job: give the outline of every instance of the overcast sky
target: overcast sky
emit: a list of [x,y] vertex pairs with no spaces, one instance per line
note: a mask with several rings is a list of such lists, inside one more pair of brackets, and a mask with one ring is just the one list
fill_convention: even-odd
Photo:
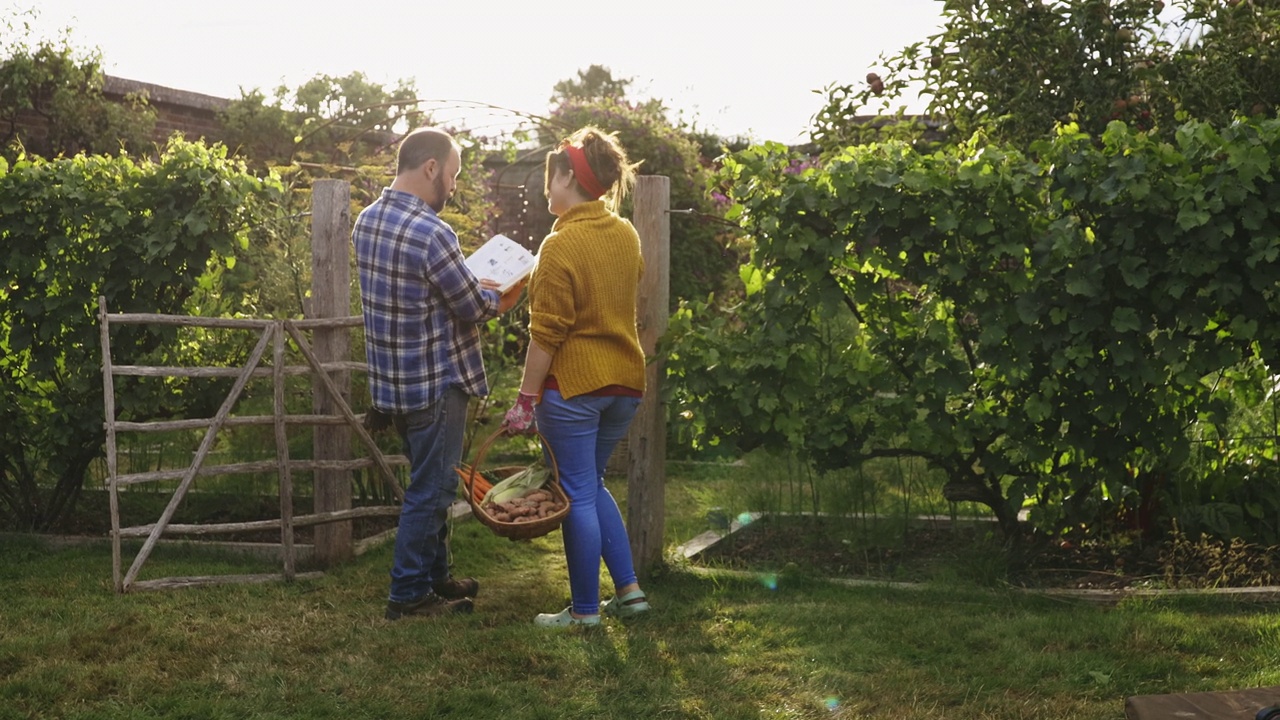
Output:
[[677,117],[724,135],[791,143],[806,139],[811,117],[824,105],[816,91],[833,83],[860,83],[881,53],[891,53],[939,31],[942,0],[794,0],[763,3],[739,0],[649,0],[596,3],[538,0],[520,3],[489,0],[402,3],[300,2],[292,0],[0,0],[5,19],[36,7],[35,37],[51,37],[68,27],[75,47],[101,50],[107,74],[232,99],[243,90],[261,89],[269,95],[280,84],[294,87],[319,74],[344,76],[356,71],[391,88],[399,79],[412,80],[422,97],[433,101],[438,118],[455,120],[483,133],[485,125],[500,129],[510,116],[457,108],[477,103],[544,115],[554,84],[594,64],[607,66],[616,78],[634,78],[632,96],[662,99]]

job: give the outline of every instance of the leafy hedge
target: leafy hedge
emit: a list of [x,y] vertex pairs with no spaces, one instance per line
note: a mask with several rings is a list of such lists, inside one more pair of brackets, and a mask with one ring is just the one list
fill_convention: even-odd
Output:
[[757,240],[752,263],[743,268],[748,300],[728,314],[690,303],[676,316],[669,369],[679,378],[676,401],[708,438],[731,437],[742,445],[796,451],[824,468],[855,466],[875,456],[917,456],[946,474],[948,497],[989,504],[1011,535],[1024,505],[1039,530],[1058,532],[1124,521],[1150,529],[1158,518],[1177,517],[1192,528],[1276,540],[1280,535],[1280,499],[1269,489],[1277,479],[1275,425],[1252,428],[1272,437],[1240,443],[1249,412],[1272,393],[1280,350],[1280,121],[1239,122],[1220,129],[1199,122],[1185,125],[1166,143],[1114,121],[1098,139],[1069,126],[1025,155],[1008,147],[972,144],[923,155],[900,143],[853,147],[796,174],[791,153],[777,144],[748,149],[727,161],[722,178],[737,205],[731,212]]
[[[103,393],[97,303],[105,295],[110,312],[182,313],[195,298],[207,303],[217,302],[219,273],[247,243],[247,228],[278,185],[252,177],[239,163],[227,160],[224,149],[173,140],[157,160],[82,155],[49,161],[21,156],[11,167],[0,158],[0,512],[24,528],[42,529],[75,499],[90,463],[101,455],[103,439]],[[134,420],[198,409],[212,401],[208,395],[121,381],[117,387],[120,404]],[[127,325],[112,333],[115,362],[145,364],[173,346],[174,331]]]

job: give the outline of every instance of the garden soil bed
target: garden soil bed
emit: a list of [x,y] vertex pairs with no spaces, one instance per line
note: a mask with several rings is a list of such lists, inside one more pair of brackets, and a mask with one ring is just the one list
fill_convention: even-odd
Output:
[[1193,543],[1184,539],[1145,542],[1123,535],[1108,543],[1088,540],[1067,541],[1026,538],[1011,549],[1005,546],[995,524],[976,521],[919,521],[907,526],[902,521],[858,520],[844,518],[767,515],[744,526],[701,551],[694,560],[699,565],[769,573],[799,573],[820,577],[918,582],[945,577],[1032,588],[1083,590],[1181,589],[1272,586],[1280,581],[1280,549],[1199,540]]
[[[1280,584],[1280,548],[1179,538],[1153,542],[1121,534],[1107,542],[1085,539],[1047,541],[1029,537],[1007,548],[993,522],[930,520],[912,521],[766,514],[700,551],[693,560],[698,565],[766,573],[798,573],[818,577],[922,583],[936,578],[968,579],[980,584],[1006,584],[1030,588],[1097,591],[1182,588],[1253,588]],[[191,492],[173,516],[173,523],[239,522],[279,518],[278,500],[273,497]],[[111,526],[107,492],[85,491],[74,512],[67,514],[48,534],[108,538]],[[154,524],[171,495],[133,492],[121,494],[122,526]],[[397,526],[395,516],[353,519],[353,540],[375,537]],[[272,544],[281,542],[278,530],[203,536],[202,540]],[[295,543],[312,544],[314,527],[297,528]],[[302,497],[295,502],[295,515],[311,513],[311,498]],[[389,504],[377,499],[356,500],[356,506]]]

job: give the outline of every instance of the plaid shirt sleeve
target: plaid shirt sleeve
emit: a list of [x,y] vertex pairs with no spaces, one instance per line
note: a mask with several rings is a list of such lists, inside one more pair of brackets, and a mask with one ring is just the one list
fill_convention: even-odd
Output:
[[465,264],[456,234],[430,207],[414,196],[387,188],[381,197],[361,213],[353,229],[363,309],[369,386],[374,407],[385,412],[404,413],[425,409],[451,386],[459,386],[469,394],[479,396],[488,392],[481,354],[478,324],[497,315],[498,293],[483,289]]

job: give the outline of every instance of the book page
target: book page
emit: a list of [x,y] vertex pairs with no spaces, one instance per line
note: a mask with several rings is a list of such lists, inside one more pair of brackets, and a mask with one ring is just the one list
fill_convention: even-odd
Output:
[[491,279],[499,284],[499,292],[504,293],[530,273],[536,262],[536,257],[518,243],[502,234],[494,236],[480,248],[466,259],[466,264],[478,279]]

